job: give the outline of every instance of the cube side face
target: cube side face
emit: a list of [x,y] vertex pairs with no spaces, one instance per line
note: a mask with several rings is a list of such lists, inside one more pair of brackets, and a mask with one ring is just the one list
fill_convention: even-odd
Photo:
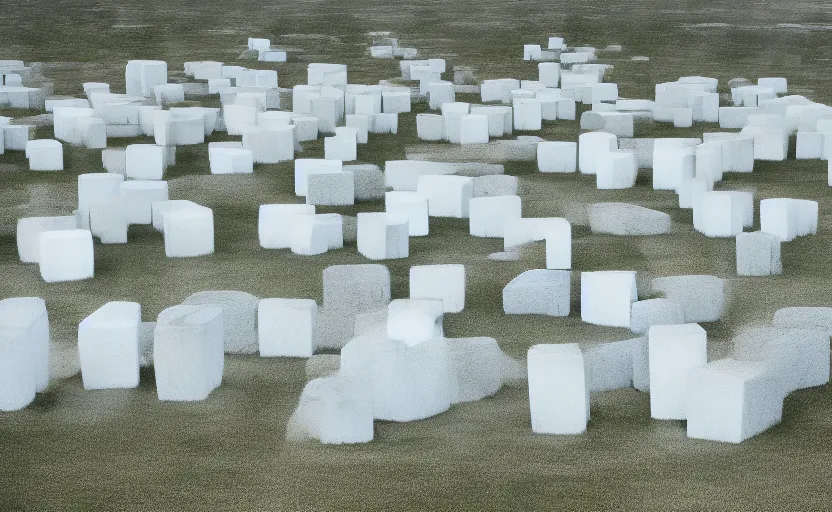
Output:
[[38,384],[36,374],[35,358],[33,356],[33,347],[29,346],[26,329],[9,328],[0,330],[0,411],[16,411],[24,408],[34,401]]
[[313,306],[305,301],[299,301],[263,299],[259,303],[258,314],[259,352],[262,357],[311,357],[315,350],[314,336],[317,312],[317,305]]
[[103,389],[136,388],[139,383],[139,353],[138,324],[121,326],[97,326],[93,323],[86,325],[82,321],[78,335],[78,344],[84,388],[88,390]]
[[693,323],[673,326],[654,326],[650,328],[648,336],[649,354],[651,416],[657,419],[686,419],[687,385],[687,377],[691,369],[707,364],[707,344],[705,330]]
[[743,441],[743,428],[745,403],[744,382],[722,374],[705,366],[689,371],[687,378],[688,395],[687,400],[687,436],[693,438],[734,443]]
[[588,395],[584,370],[583,356],[578,352],[574,354],[550,354],[538,351],[533,346],[528,355],[528,372],[531,421],[533,432],[544,434],[579,434],[585,432],[588,418]]
[[200,328],[195,326],[183,326],[177,327],[157,324],[154,336],[153,361],[158,398],[163,401],[195,401],[204,400],[219,383],[216,379],[216,365],[211,356],[210,340],[201,338]]
[[425,266],[413,266],[410,270],[410,299],[434,298],[442,299],[445,313],[454,313],[462,311],[465,305],[466,281],[464,265],[429,265]]
[[85,234],[77,234],[69,238],[55,235],[61,232],[45,232],[40,235],[39,252],[41,277],[47,282],[71,281],[92,278],[94,274],[94,261],[92,237],[89,231],[85,231]]

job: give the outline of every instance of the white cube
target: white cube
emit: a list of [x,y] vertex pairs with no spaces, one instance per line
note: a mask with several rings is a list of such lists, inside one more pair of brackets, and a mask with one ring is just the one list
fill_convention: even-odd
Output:
[[535,131],[542,129],[542,105],[540,100],[532,98],[519,98],[515,100],[513,107],[514,111],[514,117],[513,121],[515,130]]
[[[0,300],[0,341],[0,347],[5,343],[12,343],[0,349],[3,355],[0,359],[0,410],[7,410],[8,399],[16,396],[23,407],[31,401],[29,393],[34,388],[31,398],[34,398],[34,392],[44,392],[49,386],[50,330],[48,314],[44,300],[36,297],[14,297]],[[27,357],[26,351],[31,359],[28,363],[23,359]],[[18,345],[17,341],[22,341],[22,345]]]
[[154,332],[153,360],[157,392],[159,400],[168,401],[203,401],[216,388],[221,384],[224,365],[223,338],[223,311],[221,307],[209,306],[178,305],[166,309],[159,314]]
[[314,173],[309,175],[307,179],[307,188],[306,203],[310,205],[333,206],[353,205],[355,201],[354,177],[352,172],[345,171],[337,173]]
[[212,174],[253,173],[253,154],[251,150],[243,148],[223,147],[213,146],[211,142],[209,145],[209,158],[210,170]]
[[530,348],[527,355],[528,369],[529,401],[531,417],[532,431],[541,434],[579,434],[585,432],[589,416],[589,391],[585,374],[583,354],[577,344],[540,344]]
[[370,121],[370,116],[364,115],[346,115],[346,126],[351,127],[356,129],[357,139],[357,144],[366,144],[368,141],[368,137]]
[[250,126],[242,129],[243,147],[251,151],[254,163],[271,164],[293,160],[295,144],[294,133],[294,125],[265,127],[259,126]]
[[60,171],[64,169],[63,146],[58,140],[42,139],[40,140],[29,140],[26,144],[25,154],[29,162],[29,169],[33,171]]
[[686,322],[715,322],[721,318],[725,308],[725,285],[722,279],[714,276],[704,275],[683,275],[657,278],[653,279],[651,285],[654,292],[663,294],[667,298],[675,301],[681,306]]
[[700,200],[693,208],[694,228],[709,237],[734,237],[743,231],[743,227],[745,215],[742,204],[739,197],[725,191],[712,191],[703,193]]
[[353,161],[357,159],[357,129],[348,127],[345,129],[339,128],[339,130],[347,130],[333,137],[326,137],[324,140],[324,147],[325,159],[329,160],[344,161]]
[[294,190],[296,195],[301,196],[306,196],[308,192],[308,175],[315,173],[333,173],[342,172],[344,163],[340,160],[318,159],[296,159],[294,166]]
[[443,323],[443,312],[444,308],[442,299],[395,299],[388,306],[386,329],[386,335],[393,340],[402,342],[409,346],[414,346],[432,339],[444,338]]
[[488,116],[484,115],[469,115],[461,115],[460,138],[460,144],[484,144],[489,142],[489,129]]
[[604,132],[588,132],[579,135],[578,148],[578,163],[581,174],[595,174],[599,155],[614,150],[618,148],[617,136]]
[[688,397],[687,390],[688,376],[691,369],[707,364],[707,332],[697,324],[651,326],[649,330],[649,356],[651,416],[656,419],[672,419],[681,420],[686,419]]
[[316,319],[318,307],[314,300],[304,299],[292,299],[272,298],[260,300],[258,306],[258,322],[259,352],[262,357],[311,357],[315,350],[314,336]]
[[139,326],[141,322],[141,306],[134,302],[109,302],[79,323],[78,331],[78,346],[83,384],[85,390],[102,389],[135,388],[139,383]]
[[687,387],[687,437],[724,442],[739,443],[764,431],[781,421],[783,401],[776,380],[776,376],[766,364],[758,362],[723,359],[688,371]]
[[537,162],[539,171],[549,173],[574,173],[577,169],[577,152],[578,146],[576,142],[546,141],[537,144]]
[[442,115],[432,114],[417,114],[416,118],[417,128],[417,135],[420,140],[431,141],[438,141],[444,139],[444,121]]
[[256,322],[258,302],[257,297],[245,292],[229,290],[213,290],[194,293],[187,297],[181,304],[186,305],[204,306],[204,305],[220,307],[223,311],[224,352],[232,354],[253,354],[257,352],[257,345]]
[[442,299],[445,313],[456,313],[464,310],[466,286],[465,266],[461,264],[442,264],[438,265],[431,265],[411,266],[410,271],[410,299]]
[[630,328],[634,333],[641,334],[647,333],[652,325],[675,325],[685,323],[685,318],[681,305],[673,300],[662,298],[656,298],[654,299],[641,300],[633,303],[631,307],[631,323]]
[[619,151],[618,150],[598,154],[596,162],[596,187],[600,190],[621,189],[632,188],[635,184],[638,171],[636,157],[636,153],[629,151]]
[[167,212],[164,216],[164,235],[165,253],[167,257],[192,257],[213,254],[214,250],[214,223],[213,212],[209,207],[197,206]]
[[39,261],[41,277],[47,282],[75,281],[92,278],[94,274],[94,260],[92,236],[89,230],[74,229],[76,230],[45,231],[40,234],[39,241]]

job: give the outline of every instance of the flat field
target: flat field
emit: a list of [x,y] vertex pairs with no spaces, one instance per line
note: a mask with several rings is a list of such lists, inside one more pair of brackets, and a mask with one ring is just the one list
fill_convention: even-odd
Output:
[[[190,199],[215,209],[216,255],[193,259],[166,259],[161,235],[147,227],[130,227],[128,245],[95,245],[95,279],[75,283],[43,284],[36,266],[18,262],[14,230],[18,217],[69,214],[76,206],[76,175],[101,171],[100,151],[65,147],[65,173],[29,173],[22,152],[0,155],[0,297],[39,296],[47,301],[53,332],[53,384],[26,411],[0,415],[0,510],[541,510],[556,509],[717,510],[828,510],[832,499],[832,390],[829,386],[796,392],[786,399],[782,424],[738,446],[686,439],[684,422],[651,421],[648,395],[630,389],[593,395],[588,434],[572,438],[532,435],[525,386],[507,387],[490,399],[458,406],[437,417],[406,424],[376,422],[373,443],[344,447],[284,443],[285,424],[305,383],[303,361],[227,356],[224,384],[202,403],[178,404],[157,402],[152,371],[144,371],[138,390],[83,392],[74,351],[78,322],[108,300],[140,301],[145,321],[197,290],[236,289],[264,297],[321,298],[321,270],[332,264],[366,262],[353,245],[315,258],[258,248],[257,211],[259,204],[294,202],[292,164],[257,166],[253,175],[211,176],[205,146],[179,149],[176,165],[167,171],[171,198]],[[621,97],[652,98],[654,84],[688,75],[713,76],[724,86],[733,77],[787,76],[792,93],[832,102],[828,73],[832,44],[832,7],[826,2],[634,1],[363,1],[34,0],[2,6],[0,57],[34,62],[55,84],[55,94],[80,95],[82,81],[108,81],[115,92],[124,89],[124,66],[129,58],[165,59],[173,72],[192,59],[236,63],[248,36],[265,37],[289,51],[290,62],[278,65],[281,88],[304,82],[308,62],[348,63],[350,83],[373,83],[399,75],[396,61],[369,59],[370,32],[390,31],[422,55],[476,68],[478,78],[537,78],[536,64],[522,61],[523,43],[544,43],[549,33],[563,35],[571,45],[624,45],[622,53],[602,52],[599,60],[616,66],[608,78],[619,84]],[[819,234],[783,244],[784,275],[770,278],[737,278],[733,239],[708,239],[692,230],[690,210],[679,210],[675,193],[652,191],[648,172],[628,191],[597,191],[593,177],[542,175],[532,163],[506,164],[506,172],[520,177],[524,216],[571,216],[582,202],[625,201],[664,211],[673,216],[673,234],[653,237],[598,236],[576,223],[573,229],[573,270],[639,270],[641,286],[652,276],[711,273],[729,281],[730,301],[724,320],[707,326],[712,358],[728,352],[732,335],[745,324],[767,322],[781,306],[832,306],[832,204],[825,161],[757,163],[753,174],[727,175],[720,190],[754,190],[755,200],[785,196],[819,201]],[[584,325],[579,320],[578,271],[573,276],[573,315],[566,319],[503,315],[501,289],[521,271],[544,266],[542,247],[529,249],[519,262],[492,262],[486,255],[502,249],[502,240],[469,237],[467,220],[431,220],[431,236],[411,239],[409,260],[389,260],[394,298],[407,297],[410,264],[465,263],[468,275],[466,310],[444,318],[447,336],[492,336],[509,355],[522,360],[532,344],[627,339],[629,331]],[[377,135],[359,149],[359,161],[377,164],[406,157],[406,147],[417,145],[415,114],[427,107],[416,103],[413,113],[399,116],[399,135]],[[687,130],[644,125],[635,136],[696,136],[719,127],[698,124]],[[535,134],[551,140],[576,140],[579,123],[560,121]],[[383,210],[382,201],[322,210],[349,214]],[[321,141],[305,144],[301,157],[323,157]],[[37,137],[52,137],[51,128],[40,128]],[[649,62],[631,62],[633,56],[649,56]],[[135,141],[113,139],[111,146]]]

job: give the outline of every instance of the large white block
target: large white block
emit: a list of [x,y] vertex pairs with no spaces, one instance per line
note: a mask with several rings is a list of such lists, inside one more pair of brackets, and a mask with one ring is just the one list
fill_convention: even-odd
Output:
[[688,373],[687,422],[687,437],[724,442],[739,443],[766,430],[781,421],[783,402],[775,375],[765,363],[723,359],[700,367],[691,369]]
[[631,313],[631,304],[637,300],[636,273],[632,271],[595,271],[595,272],[581,272],[581,318],[583,322],[599,325],[622,327],[630,327]]
[[583,353],[586,378],[590,393],[609,391],[620,389],[630,388],[634,387],[634,353],[642,339],[637,338],[628,340],[609,342],[585,342],[580,345]]
[[354,176],[352,172],[346,171],[334,173],[312,173],[307,178],[307,188],[306,203],[311,205],[334,206],[352,205],[355,203]]
[[78,216],[79,218],[78,227],[84,229],[90,229],[91,211],[92,207],[98,203],[107,201],[120,196],[120,187],[124,180],[124,176],[118,174],[106,173],[90,173],[78,175]]
[[423,175],[418,178],[417,187],[417,192],[428,200],[429,215],[435,217],[469,218],[469,204],[473,195],[473,182],[472,178],[460,176],[440,175]]
[[462,116],[470,114],[470,104],[462,102],[450,102],[441,104],[443,123],[443,134],[445,139],[452,143],[461,143],[461,122]]
[[296,216],[292,227],[290,248],[294,254],[309,256],[323,254],[329,249],[326,229],[323,223],[317,221],[317,215]]
[[726,191],[710,191],[702,194],[700,200],[693,206],[694,228],[709,237],[735,237],[743,231],[743,226],[746,214],[740,197]]
[[78,346],[83,384],[85,390],[100,389],[135,388],[139,383],[139,327],[141,323],[141,306],[134,302],[109,302],[81,321],[78,328]]
[[80,280],[92,278],[94,273],[94,259],[92,235],[89,230],[75,229],[54,231],[43,231],[39,237],[39,263],[41,276],[47,283]]
[[649,330],[649,359],[651,416],[656,419],[672,419],[681,420],[686,419],[688,398],[687,387],[689,371],[707,363],[707,334],[703,328],[697,324],[682,324],[680,325],[667,325],[651,326]]
[[686,179],[690,179],[695,177],[696,166],[695,162],[696,150],[695,146],[678,144],[672,139],[657,139],[654,145],[653,162],[653,190],[677,190]]
[[445,313],[457,313],[464,309],[466,289],[465,266],[461,264],[439,264],[435,265],[429,265],[411,266],[409,275],[410,283],[410,299],[442,299]]
[[197,205],[192,207],[167,212],[163,217],[165,253],[167,257],[192,257],[213,254],[214,250],[214,224],[213,211],[209,208]]
[[456,101],[455,96],[454,86],[453,82],[439,81],[428,84],[429,108],[435,110],[440,109],[443,103],[453,103]]
[[552,316],[568,316],[570,311],[571,295],[571,271],[562,270],[535,269],[524,272],[510,281],[503,290],[503,309],[506,314],[538,314]]
[[584,369],[584,358],[578,344],[565,344],[561,345],[541,344],[530,348],[528,354],[528,374],[529,396],[532,431],[541,434],[579,434],[585,432],[589,416],[589,390]]
[[495,394],[503,385],[503,362],[506,356],[500,349],[495,339],[486,337],[476,337],[474,338],[456,338],[447,340],[450,364],[450,375],[451,403],[473,402]]
[[314,332],[318,306],[314,300],[306,299],[293,299],[272,298],[260,300],[258,304],[258,315],[257,325],[259,341],[259,352],[261,357],[311,357],[315,350]]
[[636,154],[630,151],[615,150],[606,153],[602,152],[597,156],[596,165],[596,186],[599,190],[632,188],[635,184],[638,169],[637,165]]
[[159,314],[154,332],[153,362],[158,399],[165,401],[198,401],[206,399],[211,392],[221,384],[224,365],[223,340],[223,309],[215,306],[178,305],[166,309]]

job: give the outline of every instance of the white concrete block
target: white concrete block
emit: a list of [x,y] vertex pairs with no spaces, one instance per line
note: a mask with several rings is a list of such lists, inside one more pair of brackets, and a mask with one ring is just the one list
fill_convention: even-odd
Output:
[[258,320],[259,352],[261,357],[311,357],[315,350],[314,332],[318,306],[314,300],[306,299],[293,299],[272,298],[260,300],[258,304]]
[[139,326],[141,322],[141,306],[134,302],[109,302],[81,321],[78,328],[78,346],[84,390],[104,389],[135,388],[139,383]]
[[92,235],[89,230],[75,229],[68,229],[56,231],[45,231],[40,234],[39,241],[39,257],[40,273],[43,280],[49,283],[67,281],[74,281],[92,278],[94,273],[94,261]]
[[584,358],[578,344],[542,344],[531,347],[528,353],[528,371],[529,397],[532,428],[533,432],[541,434],[579,434],[585,432],[589,416],[589,390],[584,369]]
[[411,266],[410,271],[410,299],[440,299],[443,303],[445,313],[457,313],[464,309],[466,289],[465,268],[463,264],[441,264],[437,265],[429,265]]
[[503,309],[506,314],[536,314],[565,317],[569,315],[571,298],[571,271],[561,270],[534,269],[523,272],[512,280],[503,290]]
[[707,333],[697,324],[651,326],[649,330],[649,357],[651,417],[656,419],[675,420],[683,420],[687,418],[688,404],[688,377],[692,369],[707,364]]
[[590,324],[621,327],[630,327],[631,313],[631,304],[638,299],[636,283],[636,273],[632,271],[595,271],[595,272],[581,272],[581,320]]

